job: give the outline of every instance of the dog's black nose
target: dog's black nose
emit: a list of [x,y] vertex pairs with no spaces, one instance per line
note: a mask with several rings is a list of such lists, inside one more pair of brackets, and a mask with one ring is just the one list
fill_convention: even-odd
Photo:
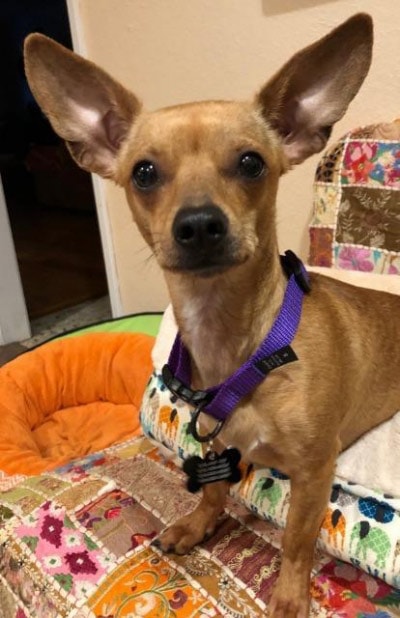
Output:
[[180,246],[189,250],[206,250],[214,248],[223,241],[227,234],[228,228],[228,220],[226,216],[219,207],[212,205],[206,205],[197,207],[185,207],[178,211],[173,224],[172,231],[174,239]]

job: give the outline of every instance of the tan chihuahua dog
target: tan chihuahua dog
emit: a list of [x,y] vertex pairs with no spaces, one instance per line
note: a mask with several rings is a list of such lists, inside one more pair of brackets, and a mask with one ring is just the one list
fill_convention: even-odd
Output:
[[[324,148],[333,124],[340,119],[362,83],[371,63],[372,23],[368,15],[358,14],[312,45],[296,54],[261,90],[252,102],[211,101],[175,106],[151,113],[143,112],[139,100],[99,68],[43,36],[34,34],[26,40],[26,71],[33,94],[80,166],[123,185],[133,216],[165,274],[181,336],[191,356],[194,387],[207,388],[225,380],[259,347],[280,308],[287,282],[280,264],[275,225],[275,202],[279,179],[290,167]],[[291,478],[291,501],[284,538],[280,575],[269,603],[269,615],[278,618],[307,618],[309,610],[309,582],[315,540],[326,508],[337,454],[368,430],[393,415],[400,405],[400,352],[400,300],[394,296],[356,288],[316,275],[311,275],[312,291],[304,299],[301,322],[292,346],[300,360],[272,371],[266,380],[238,405],[219,435],[220,446],[235,445],[246,461],[281,470]],[[202,499],[195,511],[163,532],[158,543],[164,551],[187,552],[214,530],[229,488],[225,480],[204,486]],[[215,425],[214,419],[204,419],[205,430]]]

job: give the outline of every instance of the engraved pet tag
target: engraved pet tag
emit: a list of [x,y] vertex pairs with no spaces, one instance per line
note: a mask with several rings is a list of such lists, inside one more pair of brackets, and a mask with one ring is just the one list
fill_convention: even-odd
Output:
[[239,450],[235,448],[227,448],[219,455],[214,450],[209,450],[206,454],[204,459],[198,456],[193,456],[184,461],[183,466],[184,472],[188,475],[187,488],[191,493],[196,493],[203,485],[223,480],[233,483],[238,482],[241,478],[241,473],[238,467],[241,457]]

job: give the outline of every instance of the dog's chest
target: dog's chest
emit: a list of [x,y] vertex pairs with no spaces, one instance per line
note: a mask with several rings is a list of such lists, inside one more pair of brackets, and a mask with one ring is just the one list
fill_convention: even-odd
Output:
[[[303,399],[299,394],[296,388],[296,382],[291,375],[293,369],[282,368],[271,374],[261,386],[255,389],[253,393],[239,404],[232,414],[227,420],[219,437],[220,442],[223,447],[233,446],[239,449],[242,455],[242,459],[246,462],[279,469],[283,472],[287,472],[293,459],[301,459],[306,436],[302,436],[302,421]],[[215,425],[215,421],[209,415],[201,414],[202,433],[210,432]],[[293,370],[298,376],[301,371],[300,366]]]

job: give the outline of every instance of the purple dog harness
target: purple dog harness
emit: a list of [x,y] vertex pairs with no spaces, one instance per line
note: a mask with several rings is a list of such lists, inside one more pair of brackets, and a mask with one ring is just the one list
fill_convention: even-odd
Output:
[[[281,258],[281,264],[288,278],[288,283],[286,288],[282,305],[270,331],[254,354],[226,380],[218,385],[204,390],[194,390],[190,388],[191,376],[190,356],[178,333],[172,348],[168,362],[163,368],[162,375],[165,385],[176,396],[196,408],[188,428],[197,442],[210,442],[217,436],[226,420],[241,400],[262,382],[272,370],[298,359],[291,346],[300,322],[304,294],[310,292],[310,287],[307,273],[302,263],[293,252],[287,250]],[[188,485],[189,490],[196,491],[203,484],[225,479],[236,482],[237,476],[238,450],[230,448],[218,455],[212,451],[207,452],[205,460],[198,457],[192,457],[185,461],[184,468],[190,477]],[[204,436],[200,436],[197,430],[197,422],[201,412],[205,412],[218,421],[213,431]]]

